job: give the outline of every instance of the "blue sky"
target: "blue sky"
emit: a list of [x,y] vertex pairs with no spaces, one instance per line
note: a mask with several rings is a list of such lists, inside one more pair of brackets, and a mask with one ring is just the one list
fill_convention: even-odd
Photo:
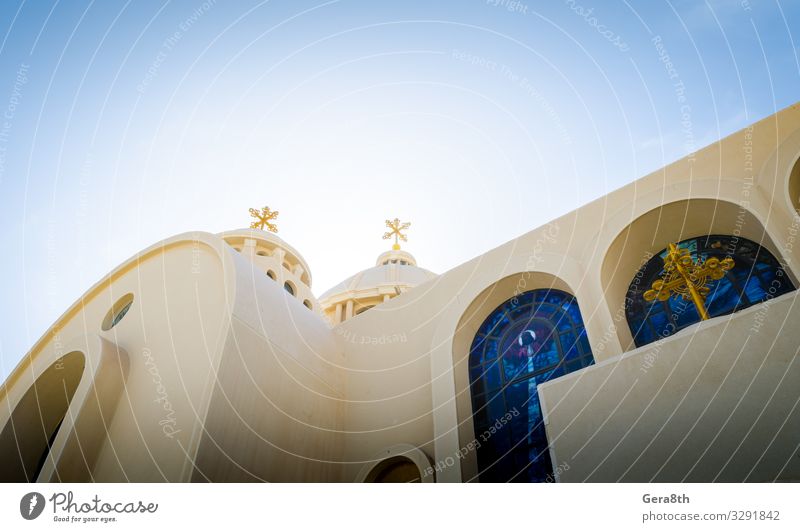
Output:
[[797,3],[761,1],[547,1],[469,0],[429,2],[303,1],[5,1],[0,6],[0,223],[2,297],[0,307],[0,378],[6,375],[51,323],[93,283],[140,249],[171,235],[196,230],[216,232],[249,225],[248,208],[267,205],[280,210],[279,234],[303,254],[311,266],[317,295],[352,273],[369,266],[388,245],[381,238],[384,219],[396,216],[413,222],[407,247],[423,266],[439,273],[795,102],[800,88],[797,44],[800,13]]

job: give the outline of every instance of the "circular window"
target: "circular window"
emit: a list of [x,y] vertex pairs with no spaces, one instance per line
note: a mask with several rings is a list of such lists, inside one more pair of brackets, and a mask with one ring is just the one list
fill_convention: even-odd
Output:
[[268,270],[267,273],[267,275],[270,279],[275,280],[276,280],[276,274],[272,270]]
[[304,300],[303,304],[309,309],[312,309],[312,305],[310,301],[308,300]]
[[292,285],[291,283],[287,282],[284,284],[284,288],[289,294],[294,295],[295,295],[295,289]]
[[102,323],[102,330],[107,331],[116,326],[125,316],[130,309],[134,301],[134,297],[132,293],[128,293],[117,300],[117,301],[107,313]]

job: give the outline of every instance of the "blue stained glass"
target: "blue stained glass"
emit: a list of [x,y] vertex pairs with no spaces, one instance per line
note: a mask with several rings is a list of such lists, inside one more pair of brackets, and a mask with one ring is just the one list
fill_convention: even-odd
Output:
[[543,342],[541,347],[535,356],[535,364],[540,368],[544,368],[558,363],[561,357],[558,344],[554,336],[552,334]]
[[747,282],[745,288],[745,293],[749,300],[755,300],[757,301],[761,299],[766,291],[759,280],[754,274],[747,279]]
[[515,418],[524,417],[531,395],[536,393],[536,383],[530,380],[523,380],[523,381],[512,384],[507,387],[505,391],[506,397],[506,401],[509,411],[514,411],[515,408],[522,416],[515,416]]
[[537,424],[543,424],[542,414],[541,414],[537,388],[535,384],[531,381],[529,381],[529,399],[525,408],[524,406],[522,411],[527,410],[527,417],[529,425],[532,423]]
[[576,342],[576,338],[574,332],[565,332],[560,335],[560,339],[561,345],[563,350],[568,350],[574,347]]
[[566,314],[561,314],[559,319],[557,323],[557,327],[559,331],[567,331],[572,329],[573,325],[571,321]]
[[532,304],[534,300],[532,292],[526,292],[524,293],[520,294],[517,296],[518,302],[519,300],[520,305],[528,305]]
[[[676,330],[682,329],[701,320],[700,317],[694,304],[690,301],[686,300],[681,297],[674,297],[668,302],[670,306],[669,310],[673,313],[671,317],[676,326]],[[670,336],[667,334],[663,336]]]
[[483,367],[483,380],[487,391],[496,390],[502,386],[502,382],[500,374],[500,369],[499,362],[493,362],[484,366]]
[[657,334],[661,336],[669,335],[669,331],[671,323],[666,312],[664,310],[664,305],[661,301],[656,301],[651,308],[649,316],[650,325],[655,329]]
[[573,360],[579,358],[580,358],[581,354],[579,351],[577,344],[575,344],[571,347],[570,347],[565,356],[566,361],[567,360]]
[[562,304],[565,300],[561,293],[557,291],[551,291],[546,298],[546,301],[554,305],[558,305]]
[[[728,313],[739,304],[741,295],[734,285],[729,281],[724,283],[716,283],[709,294],[706,301],[706,307],[710,316],[716,316],[723,315]],[[758,295],[756,299],[760,298]]]
[[487,362],[497,358],[499,355],[499,341],[495,338],[487,338],[484,343],[484,355],[482,359]]
[[487,415],[490,426],[492,425],[505,416],[507,412],[505,405],[504,397],[502,393],[498,393],[493,396],[490,395],[489,401],[486,406],[487,408]]
[[567,372],[571,372],[581,368],[582,366],[581,362],[578,360],[571,360],[567,359],[570,360],[566,363],[566,366]]
[[499,332],[503,327],[503,323],[507,323],[507,319],[504,312],[499,312],[492,316],[492,319],[485,321],[479,329],[479,333],[486,335],[489,334],[497,336]]
[[[470,383],[482,384],[482,379],[484,370],[482,366],[473,366],[475,367],[470,368],[469,372],[470,376]],[[486,390],[482,390],[475,393],[484,393]]]
[[[708,284],[711,290],[706,299],[705,306],[710,316],[715,317],[729,314],[794,290],[794,286],[786,275],[780,264],[768,250],[745,238],[720,235],[707,235],[678,242],[680,248],[689,249],[694,259],[715,257],[721,260],[730,256],[736,266],[721,279]],[[626,298],[626,317],[636,346],[642,346],[674,333],[700,321],[700,316],[692,303],[675,296],[664,302],[644,302],[643,295],[663,273],[663,257],[667,254],[665,249],[642,267],[630,284]]]
[[579,337],[579,344],[581,352],[583,355],[591,353],[590,345],[585,330],[581,329]]
[[566,373],[564,364],[557,366],[546,372],[536,375],[534,378],[538,384],[543,383],[555,378],[563,375]]
[[523,306],[514,309],[509,312],[509,316],[511,321],[515,321],[522,316],[526,316],[530,314],[530,306]]
[[530,357],[513,355],[509,356],[507,355],[503,360],[504,372],[504,376],[507,383],[514,380],[518,377],[530,372],[533,366],[532,360]]
[[[519,295],[516,302],[507,301],[486,318],[479,330],[470,353],[470,366],[482,367],[483,371],[471,370],[473,407],[476,435],[499,419],[506,419],[487,444],[482,444],[478,451],[478,462],[481,482],[504,481],[545,482],[553,473],[536,385],[594,363],[579,309],[574,297],[562,291],[542,289],[530,291]],[[480,364],[501,354],[502,373],[497,365]],[[568,353],[574,360],[569,369],[560,362]],[[492,329],[492,337],[484,339],[479,335]],[[502,346],[498,345],[498,335],[502,335]],[[495,390],[486,395],[483,390]],[[501,376],[505,384],[501,386]]]
[[541,304],[534,312],[534,316],[541,319],[548,320],[553,316],[554,310],[552,306],[545,304]]
[[578,305],[573,302],[573,303],[568,306],[566,310],[568,315],[573,323],[583,323],[581,314]]
[[474,341],[470,350],[470,366],[481,362],[481,358],[480,356],[485,346],[485,336],[480,333],[479,332],[476,336]]

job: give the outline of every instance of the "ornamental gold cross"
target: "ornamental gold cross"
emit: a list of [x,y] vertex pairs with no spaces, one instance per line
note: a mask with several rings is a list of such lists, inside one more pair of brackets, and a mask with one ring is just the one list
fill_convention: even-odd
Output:
[[709,316],[705,307],[705,299],[711,289],[706,284],[724,277],[725,273],[734,267],[734,261],[729,257],[722,260],[715,257],[694,261],[688,249],[679,248],[676,244],[669,243],[667,255],[664,259],[664,271],[661,278],[653,282],[651,290],[646,291],[643,295],[644,301],[665,301],[675,294],[693,302],[702,320],[708,320]]
[[257,220],[250,224],[250,228],[264,230],[265,226],[268,231],[275,233],[279,232],[277,226],[270,221],[276,221],[279,214],[279,211],[272,211],[266,206],[261,209],[260,213],[257,209],[251,208],[249,210],[250,215]]
[[399,239],[407,243],[407,236],[401,232],[410,228],[411,223],[401,223],[399,219],[395,218],[394,220],[385,220],[385,226],[391,230],[383,235],[384,240],[394,237],[395,241],[393,248],[395,250],[400,250]]

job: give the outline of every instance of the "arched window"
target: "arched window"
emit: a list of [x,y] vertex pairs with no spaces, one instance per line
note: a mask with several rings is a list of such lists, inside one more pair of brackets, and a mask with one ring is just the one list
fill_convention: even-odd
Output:
[[[749,240],[739,237],[716,235],[707,235],[678,242],[678,248],[688,249],[694,261],[715,257],[722,259],[728,257],[732,258],[735,265],[721,280],[709,282],[710,293],[706,297],[705,306],[710,317],[726,315],[794,290],[794,286],[777,260],[768,250]],[[667,252],[666,248],[648,261],[637,273],[629,287],[626,298],[626,317],[636,346],[642,346],[673,334],[701,320],[694,305],[675,294],[667,300],[648,302],[642,296],[663,273],[663,259]]]
[[368,306],[364,306],[356,310],[355,314],[358,315],[369,310],[375,306],[376,305],[366,305]]
[[366,478],[364,482],[381,483],[417,483],[421,482],[421,477],[419,469],[413,461],[403,456],[389,458],[377,465],[369,474]]
[[293,284],[288,281],[284,283],[284,289],[290,294],[294,296],[296,292],[294,287]]
[[479,329],[472,344],[469,360],[475,435],[480,445],[477,456],[481,482],[511,481],[540,482],[552,480],[552,467],[537,389],[538,384],[590,365],[594,362],[577,302],[572,295],[553,289],[538,289],[521,294],[503,303],[488,316]]
[[0,454],[2,461],[0,468],[0,482],[32,482],[36,481],[45,464],[62,423],[66,417],[69,406],[80,382],[85,365],[85,357],[82,352],[74,351],[64,356],[45,370],[25,393],[14,408],[10,418],[0,433]]

